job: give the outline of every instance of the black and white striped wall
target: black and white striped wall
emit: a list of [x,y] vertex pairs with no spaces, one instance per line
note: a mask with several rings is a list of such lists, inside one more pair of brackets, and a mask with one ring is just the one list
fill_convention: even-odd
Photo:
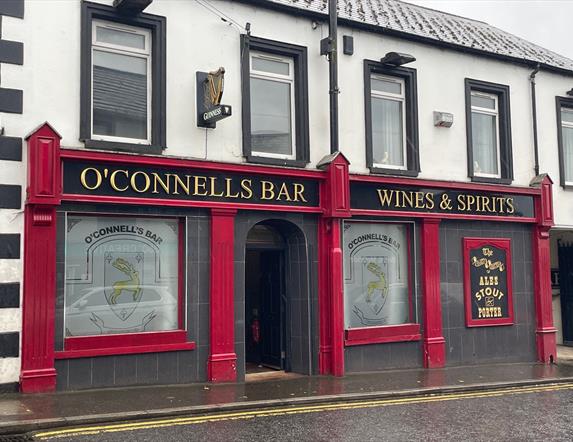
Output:
[[22,191],[25,184],[25,167],[22,161],[23,134],[10,133],[10,126],[6,121],[6,116],[23,116],[23,91],[19,84],[7,84],[3,75],[9,69],[13,70],[22,69],[24,62],[24,43],[10,38],[10,29],[17,27],[24,17],[24,0],[0,0],[0,391],[16,389],[20,371],[21,293],[22,269],[22,236],[23,232]]

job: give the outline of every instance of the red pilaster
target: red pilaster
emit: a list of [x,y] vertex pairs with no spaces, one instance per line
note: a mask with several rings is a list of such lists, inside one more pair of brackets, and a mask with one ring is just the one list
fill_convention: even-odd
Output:
[[25,208],[24,255],[22,356],[21,363],[20,388],[23,393],[33,393],[54,391],[56,386],[56,371],[54,367],[54,344],[56,273],[56,206],[60,204],[60,135],[46,123],[27,137],[28,145],[28,177],[27,196]]
[[344,305],[343,292],[343,276],[341,240],[341,220],[334,218],[330,220],[330,232],[331,241],[329,251],[329,256],[331,284],[331,296],[332,302],[331,306],[332,312],[332,366],[331,373],[335,376],[344,376]]
[[549,230],[554,225],[552,191],[552,181],[547,174],[536,177],[531,184],[541,189],[541,195],[536,198],[535,205],[537,224],[534,229],[532,241],[534,284],[534,299],[536,311],[536,341],[538,360],[545,363],[557,362],[556,341],[556,329],[553,324],[551,283],[550,276],[550,251]]
[[318,247],[319,258],[318,262],[319,270],[318,278],[319,294],[319,374],[330,374],[332,371],[332,320],[331,316],[332,308],[332,300],[330,294],[329,261],[330,239],[329,231],[330,227],[328,218],[320,218],[319,222]]
[[557,358],[556,345],[556,329],[553,324],[552,303],[550,254],[549,228],[540,226],[536,226],[534,230],[533,245],[534,284],[535,290],[534,297],[536,313],[536,342],[538,359],[540,362],[549,363],[556,362]]
[[321,187],[321,203],[324,213],[319,225],[319,328],[320,332],[319,359],[319,369],[321,374],[331,374],[335,376],[344,376],[344,309],[343,286],[343,259],[341,245],[341,218],[350,218],[349,163],[342,153],[338,152],[326,157],[318,163],[317,167],[326,171],[326,178]]
[[231,382],[236,381],[236,364],[237,358],[234,347],[234,221],[237,210],[227,209],[211,209],[211,260],[210,283],[210,336],[211,340],[210,353],[208,360],[208,377],[210,382]]
[[423,307],[424,333],[424,366],[427,368],[443,367],[445,363],[445,340],[443,336],[441,303],[440,290],[440,260],[439,237],[439,220],[433,219],[424,219],[422,223],[422,263]]

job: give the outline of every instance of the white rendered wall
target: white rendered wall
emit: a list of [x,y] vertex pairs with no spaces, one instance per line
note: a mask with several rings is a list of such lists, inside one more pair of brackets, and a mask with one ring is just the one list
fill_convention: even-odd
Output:
[[[343,35],[353,35],[355,51],[353,56],[339,55],[340,148],[350,161],[352,173],[366,173],[363,66],[364,59],[378,60],[390,51],[411,53],[418,59],[407,66],[417,69],[420,162],[421,168],[420,178],[467,182],[467,152],[466,141],[464,79],[468,78],[508,85],[510,92],[514,185],[527,186],[534,175],[533,139],[529,75],[532,69],[512,64],[348,28],[340,27],[340,48]],[[238,163],[244,161],[242,155],[240,53],[240,31],[226,23],[194,1],[155,0],[145,12],[167,16],[167,155]],[[62,147],[82,148],[79,138],[80,104],[80,0],[26,0],[25,20],[3,17],[2,38],[24,42],[24,66],[2,65],[2,87],[24,89],[24,115],[0,114],[5,135],[23,137],[46,120],[62,135]],[[329,128],[328,63],[319,54],[319,41],[329,33],[326,21],[313,27],[311,20],[230,1],[211,2],[219,9],[239,23],[251,22],[253,36],[306,46],[308,50],[310,133],[310,169],[329,151]],[[537,76],[538,118],[541,172],[548,172],[555,182],[555,219],[558,226],[573,226],[573,193],[559,188],[555,95],[563,96],[573,85],[573,77],[541,72]],[[224,103],[233,106],[233,116],[218,123],[216,131],[197,128],[195,106],[195,72],[213,70],[221,66],[226,67]],[[25,195],[25,145],[23,162],[0,161],[1,183],[22,184]],[[0,209],[0,233],[23,233],[22,213]],[[0,282],[21,281],[21,260],[0,260]],[[19,360],[0,360],[0,383],[17,381],[19,372]],[[8,309],[0,313],[1,330],[21,330],[19,309]],[[444,111],[454,114],[454,124],[450,129],[433,127],[433,111]],[[97,1],[109,5],[113,0]]]
[[[515,185],[527,186],[533,175],[533,150],[530,97],[528,76],[531,70],[524,67],[342,27],[338,34],[355,36],[355,52],[353,56],[340,55],[340,148],[351,162],[351,172],[366,174],[363,77],[363,59],[381,59],[386,52],[395,50],[415,54],[417,61],[407,66],[417,68],[421,178],[468,181],[465,122],[464,78],[470,78],[510,85]],[[240,33],[237,28],[225,23],[195,2],[155,0],[145,12],[167,16],[167,155],[242,163],[241,128]],[[63,147],[83,147],[79,139],[80,12],[80,0],[27,2],[26,18],[17,31],[25,38],[25,68],[10,67],[3,74],[6,84],[23,82],[25,86],[24,103],[25,117],[6,115],[5,120],[10,132],[21,135],[47,120],[61,133]],[[240,23],[251,22],[252,35],[308,47],[311,168],[329,151],[328,80],[328,63],[319,54],[319,42],[327,33],[326,23],[313,29],[311,20],[287,15],[234,2],[220,1],[215,6]],[[226,68],[224,103],[233,106],[233,116],[219,123],[216,130],[197,129],[195,119],[195,71],[214,69],[222,65]],[[433,127],[433,110],[454,113],[454,125],[449,129]],[[58,16],[58,26],[44,17]],[[111,0],[100,3],[112,4]]]
[[[22,161],[8,161],[0,160],[0,184],[21,185],[25,190],[25,154]],[[16,209],[4,209],[0,210],[0,234],[19,234],[23,237],[23,211]],[[0,67],[0,86],[4,88],[23,89],[26,83],[23,77],[23,66],[19,66],[2,63]],[[22,259],[0,259],[0,283],[13,283],[22,281]],[[0,313],[0,333],[6,333],[17,332],[21,334],[21,308],[1,308]],[[0,359],[0,384],[18,382],[20,371],[20,357],[6,357]],[[2,29],[1,36],[3,40],[24,42],[22,29],[24,25],[22,19],[2,16]],[[21,131],[23,115],[0,113],[0,131],[4,128],[4,136],[21,136]],[[21,246],[20,251],[21,258],[23,250]],[[21,191],[24,198],[25,191]]]

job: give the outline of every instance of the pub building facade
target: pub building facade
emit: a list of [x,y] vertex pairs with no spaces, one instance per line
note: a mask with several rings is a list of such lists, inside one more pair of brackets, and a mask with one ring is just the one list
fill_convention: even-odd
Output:
[[[549,141],[556,126],[555,102],[571,85],[573,62],[486,24],[396,1],[339,1],[340,151],[329,155],[327,65],[320,53],[320,39],[326,35],[326,7],[323,1],[147,2],[78,1],[10,2],[1,7],[3,39],[21,35],[23,58],[2,72],[1,91],[21,89],[11,108],[2,110],[3,193],[16,201],[1,211],[0,287],[5,298],[14,298],[4,311],[3,346],[10,353],[0,360],[0,382],[30,393],[115,386],[204,382],[245,382],[250,372],[270,369],[309,375],[342,375],[383,370],[531,361],[556,363],[556,335],[552,313],[550,229],[567,214],[559,210],[552,166],[557,148],[567,157],[566,134]],[[44,17],[57,16],[61,27],[55,31]],[[428,36],[442,25],[439,38]],[[537,116],[531,116],[534,96]]]

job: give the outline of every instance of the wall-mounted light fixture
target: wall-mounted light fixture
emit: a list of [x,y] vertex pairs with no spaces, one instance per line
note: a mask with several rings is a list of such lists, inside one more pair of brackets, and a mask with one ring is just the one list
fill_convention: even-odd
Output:
[[113,5],[117,10],[121,12],[126,14],[133,15],[140,13],[147,7],[151,4],[153,0],[114,0]]
[[434,126],[439,127],[451,127],[453,123],[453,113],[435,111],[433,112],[434,120]]
[[415,57],[409,54],[394,52],[388,52],[380,61],[383,65],[394,66],[394,67],[401,66],[408,63],[415,61],[416,59]]

